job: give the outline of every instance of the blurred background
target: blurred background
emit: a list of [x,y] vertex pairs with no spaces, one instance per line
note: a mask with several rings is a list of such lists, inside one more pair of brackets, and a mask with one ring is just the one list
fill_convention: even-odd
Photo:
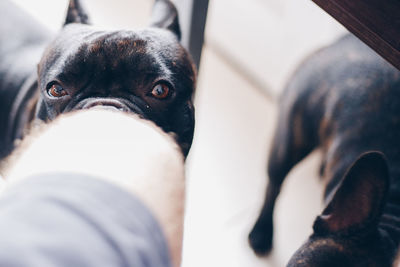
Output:
[[[241,267],[245,266],[264,267],[268,266],[275,267],[285,266],[289,258],[311,232],[312,221],[322,208],[322,188],[317,176],[319,158],[318,150],[294,169],[285,183],[275,211],[275,227],[274,250],[270,256],[263,258],[256,257],[248,246],[247,236],[257,217],[262,204],[266,185],[266,166],[269,148],[275,124],[277,99],[288,78],[300,61],[311,52],[331,42],[345,33],[345,29],[309,0],[211,0],[209,4],[203,51],[200,65],[196,99],[196,125],[194,142],[187,163],[187,199],[183,267]],[[93,24],[109,28],[138,28],[146,26],[153,0],[84,0]],[[55,32],[61,27],[68,0],[13,0],[27,10],[47,27]],[[177,4],[183,5],[186,0],[176,0]]]

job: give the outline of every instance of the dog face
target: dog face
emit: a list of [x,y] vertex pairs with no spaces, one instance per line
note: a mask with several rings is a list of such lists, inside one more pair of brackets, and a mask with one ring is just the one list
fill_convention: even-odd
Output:
[[389,184],[389,176],[385,158],[378,152],[370,152],[361,156],[348,171],[322,214],[315,220],[313,228],[314,232],[307,241],[294,255],[287,266],[294,267],[301,267],[360,266],[376,267],[381,266],[390,266],[390,258],[386,254],[389,250],[384,247],[381,234],[378,229],[378,225],[386,200]]
[[95,107],[101,107],[139,114],[143,118],[153,121],[166,132],[172,132],[185,155],[187,155],[192,141],[194,126],[194,110],[192,102],[195,84],[195,69],[189,55],[179,42],[180,34],[177,12],[174,6],[167,0],[156,1],[153,11],[151,27],[134,31],[103,31],[87,24],[87,17],[78,1],[71,0],[67,15],[66,24],[56,38],[46,50],[38,66],[38,84],[40,91],[40,97],[37,107],[36,117],[45,121],[52,120],[62,113]]

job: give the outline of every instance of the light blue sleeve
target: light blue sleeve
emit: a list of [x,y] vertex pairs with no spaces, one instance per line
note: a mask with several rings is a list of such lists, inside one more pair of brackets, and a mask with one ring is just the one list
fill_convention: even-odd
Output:
[[171,267],[166,241],[159,225],[147,208],[137,199],[130,194],[115,186],[101,180],[77,174],[67,173],[55,173],[29,178],[3,193],[0,198],[0,266],[15,267],[23,266],[36,267],[99,267],[103,266],[124,267],[130,266],[139,267]]

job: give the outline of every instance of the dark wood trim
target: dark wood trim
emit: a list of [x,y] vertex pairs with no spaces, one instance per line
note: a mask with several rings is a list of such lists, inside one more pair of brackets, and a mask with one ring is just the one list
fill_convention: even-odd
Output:
[[400,69],[400,0],[311,0],[314,2],[359,38],[397,68]]

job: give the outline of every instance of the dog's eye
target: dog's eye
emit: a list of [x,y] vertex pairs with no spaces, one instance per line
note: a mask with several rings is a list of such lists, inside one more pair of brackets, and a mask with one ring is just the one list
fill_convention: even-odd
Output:
[[47,93],[48,91],[49,96],[59,98],[64,96],[68,94],[66,90],[64,90],[62,86],[58,84],[54,84],[48,89]]
[[163,99],[167,98],[170,94],[170,90],[168,86],[168,85],[162,83],[155,85],[151,93],[154,97],[159,99]]

